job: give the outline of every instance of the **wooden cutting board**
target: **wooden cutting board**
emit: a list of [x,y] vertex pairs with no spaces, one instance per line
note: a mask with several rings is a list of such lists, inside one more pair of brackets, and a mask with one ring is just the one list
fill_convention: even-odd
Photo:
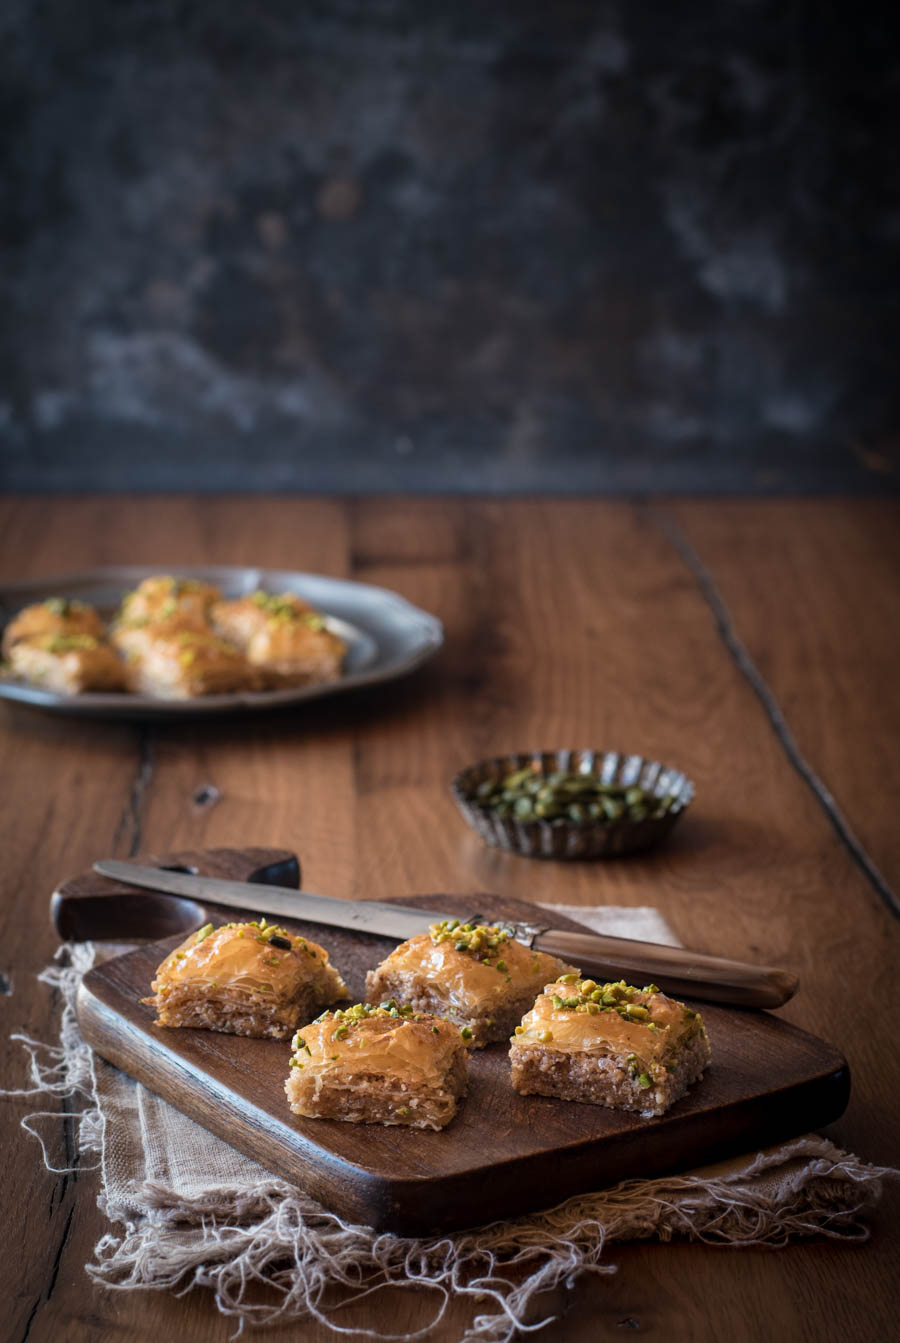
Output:
[[[141,1005],[157,965],[191,927],[242,917],[236,911],[148,893],[87,873],[66,883],[53,896],[53,915],[62,936],[127,938],[175,933],[93,968],[84,978],[76,1004],[82,1034],[96,1051],[218,1136],[348,1219],[407,1235],[457,1229],[549,1207],[572,1195],[628,1179],[687,1168],[797,1135],[834,1120],[846,1107],[850,1086],[847,1062],[835,1048],[770,1014],[700,1005],[710,1036],[713,1060],[703,1080],[662,1117],[646,1119],[597,1107],[517,1094],[510,1086],[507,1046],[499,1045],[471,1054],[469,1093],[452,1125],[439,1133],[301,1118],[290,1114],[283,1089],[290,1053],[288,1044],[193,1030],[155,1028],[153,1010]],[[139,859],[216,876],[289,885],[299,882],[299,864],[288,852],[256,849],[208,851]],[[362,998],[365,973],[389,952],[395,940],[297,921],[279,920],[326,946],[356,999]],[[508,920],[533,920],[534,906],[486,895],[403,896],[403,902],[464,918],[473,914]],[[247,916],[253,918],[252,892],[248,892]],[[578,927],[559,916],[558,926]]]

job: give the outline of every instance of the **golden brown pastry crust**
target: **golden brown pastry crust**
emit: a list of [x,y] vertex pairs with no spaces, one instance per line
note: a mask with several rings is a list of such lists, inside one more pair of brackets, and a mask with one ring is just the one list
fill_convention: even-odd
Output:
[[159,965],[152,986],[153,996],[143,1001],[157,1008],[158,1026],[201,1028],[242,1035],[288,1039],[299,1023],[306,1022],[325,1005],[347,999],[346,986],[322,946],[263,920],[246,923],[229,923],[214,930],[211,924],[192,934]]
[[515,1031],[511,1041],[512,1084],[521,1094],[539,1094],[658,1116],[670,1107],[702,1073],[710,1057],[709,1042],[701,1016],[651,985],[641,990],[622,982],[601,984],[575,975],[547,985]]
[[128,656],[129,673],[133,689],[161,698],[182,699],[256,688],[257,681],[253,671],[240,651],[208,630],[153,631],[140,651],[130,650]]
[[214,629],[243,649],[249,662],[263,674],[267,684],[273,687],[324,683],[339,678],[346,647],[342,640],[327,627],[322,617],[306,602],[293,594],[270,595],[260,591],[235,600],[216,602],[210,611]]
[[59,694],[75,694],[87,692],[118,692],[127,689],[125,667],[116,652],[108,645],[89,634],[48,636],[18,641],[9,650],[9,664],[14,673],[33,684]]
[[297,1032],[285,1090],[293,1113],[312,1118],[329,1118],[343,1121],[436,1129],[444,1128],[456,1114],[457,1102],[467,1088],[467,1053],[458,1028],[447,1020],[428,1014],[417,1014],[391,1003],[376,1009],[358,1004],[342,1012],[326,1013]]
[[97,611],[87,603],[59,598],[50,598],[45,601],[24,607],[5,628],[2,643],[3,656],[8,657],[13,647],[20,642],[67,636],[89,635],[99,641],[105,636],[102,621]]
[[210,606],[221,598],[221,592],[217,587],[199,580],[168,575],[155,575],[145,579],[123,599],[117,621],[126,625],[161,622],[179,618],[183,628],[190,622],[201,628],[207,625]]
[[433,925],[430,932],[418,935],[401,944],[376,969],[367,975],[366,996],[371,1004],[391,997],[418,1010],[444,1015],[472,1032],[472,1047],[479,1048],[496,1041],[506,1040],[549,976],[555,977],[571,968],[553,956],[527,948],[500,925],[461,925],[454,920]]

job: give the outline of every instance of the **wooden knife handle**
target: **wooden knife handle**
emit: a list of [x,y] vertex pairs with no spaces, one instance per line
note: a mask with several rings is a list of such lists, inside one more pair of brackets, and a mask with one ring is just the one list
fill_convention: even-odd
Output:
[[712,956],[682,948],[608,936],[549,929],[538,934],[534,941],[535,948],[561,958],[578,967],[582,973],[608,980],[624,979],[639,986],[652,982],[665,991],[698,999],[742,1007],[763,1008],[780,1007],[797,992],[799,980],[787,971]]

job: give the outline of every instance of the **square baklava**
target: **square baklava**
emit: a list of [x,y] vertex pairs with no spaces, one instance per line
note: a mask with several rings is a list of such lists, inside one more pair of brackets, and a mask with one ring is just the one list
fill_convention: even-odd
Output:
[[296,1033],[285,1089],[292,1112],[306,1117],[434,1129],[444,1128],[456,1114],[457,1103],[467,1088],[467,1051],[458,1027],[448,1020],[388,1001],[377,1006],[357,1004],[343,1011],[327,1012]]
[[450,920],[433,923],[428,933],[420,934],[398,946],[381,964],[367,975],[366,996],[370,1004],[391,997],[415,1010],[444,1015],[468,1031],[474,1048],[507,1039],[548,978],[554,978],[572,968],[553,956],[532,950],[514,937],[515,928]]
[[142,651],[130,650],[126,656],[132,689],[166,699],[182,699],[256,688],[256,677],[240,650],[218,637],[210,630],[184,629],[173,632],[159,632],[149,627],[141,633],[148,638]]
[[121,691],[126,690],[126,672],[122,660],[111,646],[91,633],[49,635],[19,640],[13,644],[8,653],[9,665],[14,674],[41,688],[62,694]]
[[347,999],[347,988],[323,946],[261,920],[248,923],[231,923],[216,928],[210,923],[192,934],[161,963],[152,982],[153,996],[143,1001],[157,1009],[157,1025],[169,1027],[193,1027],[246,1036],[288,1039],[299,1024],[307,1021],[325,1006]]
[[87,603],[63,598],[52,598],[30,605],[21,610],[7,625],[3,634],[2,647],[3,655],[8,658],[13,648],[20,642],[31,642],[52,638],[79,636],[88,636],[99,642],[104,638],[103,624],[97,611]]
[[701,1014],[664,994],[653,984],[640,989],[622,982],[600,984],[570,973],[546,987],[515,1031],[511,1043],[512,1084],[521,1094],[536,1094],[637,1112],[645,1116],[661,1115],[701,1076],[710,1058],[710,1046]]
[[293,594],[274,595],[258,591],[242,598],[214,603],[210,613],[213,626],[221,636],[237,644],[244,652],[249,663],[260,671],[271,688],[324,683],[339,678],[346,649],[343,640],[328,627],[324,618],[302,599]]

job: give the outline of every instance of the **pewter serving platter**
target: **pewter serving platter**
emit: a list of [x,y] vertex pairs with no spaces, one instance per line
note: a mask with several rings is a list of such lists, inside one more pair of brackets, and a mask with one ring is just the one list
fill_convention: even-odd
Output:
[[343,674],[336,682],[271,691],[246,691],[181,700],[168,700],[137,693],[88,692],[69,696],[33,686],[6,673],[0,674],[0,697],[68,715],[134,718],[201,716],[233,711],[262,710],[283,707],[390,680],[413,671],[438,651],[444,641],[441,622],[394,592],[368,584],[303,572],[227,566],[118,566],[0,585],[0,625],[5,626],[22,607],[56,596],[82,600],[96,607],[105,621],[111,620],[124,594],[152,575],[167,573],[208,582],[220,588],[225,598],[235,598],[260,589],[273,593],[291,592],[306,599],[325,617],[326,623],[348,645]]

